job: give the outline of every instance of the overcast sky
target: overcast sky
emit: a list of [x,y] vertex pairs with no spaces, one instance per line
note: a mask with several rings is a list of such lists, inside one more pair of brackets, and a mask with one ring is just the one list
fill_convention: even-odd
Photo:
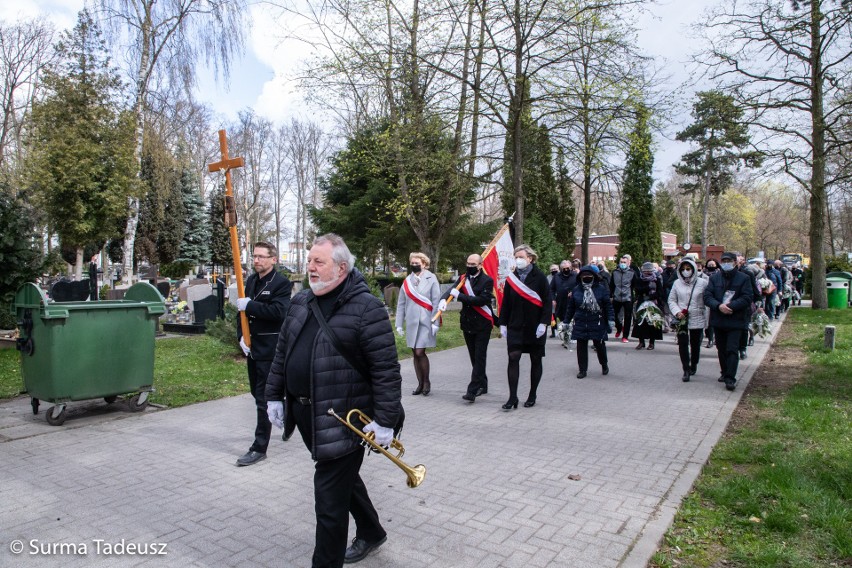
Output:
[[[293,115],[299,104],[299,97],[295,94],[294,84],[287,80],[294,63],[293,53],[298,49],[293,45],[278,45],[275,20],[271,18],[267,8],[253,6],[252,12],[251,36],[247,44],[246,54],[241,61],[234,63],[229,85],[216,84],[210,73],[199,76],[199,99],[211,104],[216,111],[233,119],[239,110],[251,107],[259,114],[273,120],[282,120]],[[649,14],[641,18],[639,44],[645,52],[655,57],[672,79],[666,87],[673,92],[688,77],[687,60],[696,47],[694,38],[689,34],[689,25],[698,19],[707,7],[717,4],[720,0],[660,0],[649,7]],[[0,4],[0,18],[7,22],[47,14],[59,29],[71,28],[76,20],[76,13],[83,7],[83,0],[3,0]],[[691,97],[688,91],[684,96],[679,114],[666,129],[665,135],[656,138],[658,147],[655,159],[655,179],[660,180],[668,175],[669,168],[689,149],[687,145],[673,141],[674,133],[683,128],[690,120]]]

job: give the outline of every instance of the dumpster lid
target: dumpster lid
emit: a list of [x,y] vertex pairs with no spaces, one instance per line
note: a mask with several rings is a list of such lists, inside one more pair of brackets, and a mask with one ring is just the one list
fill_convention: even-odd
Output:
[[835,271],[827,274],[826,277],[827,279],[832,278],[837,278],[845,280],[849,280],[852,281],[852,273],[844,271]]

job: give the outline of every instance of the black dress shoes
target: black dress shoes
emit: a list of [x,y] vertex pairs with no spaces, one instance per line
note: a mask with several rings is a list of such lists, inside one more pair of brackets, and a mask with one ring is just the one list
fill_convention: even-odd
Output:
[[506,403],[501,406],[505,410],[517,409],[518,403],[518,399],[516,398],[510,398]]
[[525,402],[523,406],[527,408],[529,408],[535,406],[536,400],[533,398],[531,398],[526,401]]
[[603,365],[602,368],[602,373],[603,375],[607,375],[609,374],[609,370],[608,365]]
[[384,537],[380,540],[369,544],[366,540],[364,540],[357,537],[353,539],[351,546],[346,549],[344,557],[344,563],[346,564],[358,562],[362,560],[371,552],[383,544],[388,538]]
[[683,372],[682,381],[684,382],[689,382],[691,373],[687,370]]
[[256,463],[265,459],[266,459],[266,454],[262,453],[252,450],[237,459],[236,466],[248,466]]
[[586,371],[579,371],[576,376],[579,379],[585,378],[587,375]]
[[734,391],[737,383],[738,382],[734,379],[729,379],[725,381],[725,388],[729,391]]
[[463,399],[472,403],[476,400],[476,395],[469,393],[467,393],[462,396]]
[[487,387],[481,387],[477,389],[476,396],[480,396],[484,394],[487,394]]
[[741,349],[740,351],[739,349],[739,356],[740,360],[745,360],[747,357],[747,352],[745,349]]

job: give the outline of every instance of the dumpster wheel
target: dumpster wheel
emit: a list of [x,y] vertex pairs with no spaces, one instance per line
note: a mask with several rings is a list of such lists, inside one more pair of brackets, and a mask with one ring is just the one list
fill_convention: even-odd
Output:
[[31,400],[31,404],[34,416],[38,414],[40,402],[38,398],[33,397]]
[[130,411],[135,412],[139,412],[144,410],[148,405],[148,397],[149,393],[145,390],[144,392],[138,393],[131,397],[128,403]]
[[110,395],[112,396],[108,396],[104,397],[104,401],[108,404],[112,404],[113,403],[117,400],[117,396],[115,395]]
[[67,410],[65,404],[59,404],[52,407],[46,412],[45,417],[48,424],[55,426],[59,426],[63,424],[67,417]]

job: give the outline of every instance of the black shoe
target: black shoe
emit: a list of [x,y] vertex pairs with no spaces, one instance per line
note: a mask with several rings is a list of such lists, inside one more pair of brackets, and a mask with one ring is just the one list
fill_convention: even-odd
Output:
[[525,400],[524,407],[529,408],[535,406],[536,401],[535,398],[528,398],[526,402]]
[[587,375],[586,371],[579,371],[576,376],[579,379],[585,378]]
[[725,388],[729,391],[734,391],[736,386],[737,382],[735,379],[727,379],[729,380],[725,380]]
[[265,459],[267,454],[251,450],[236,460],[236,466],[248,466],[256,463]]
[[472,403],[476,400],[476,395],[470,393],[466,393],[466,394],[462,396],[463,399]]
[[381,540],[371,543],[357,537],[353,539],[351,546],[346,549],[344,559],[345,564],[358,562],[364,559],[369,553],[383,544],[388,539],[384,536]]
[[431,383],[426,382],[422,390],[422,394],[424,397],[429,395],[431,391]]
[[697,368],[690,368],[689,370],[689,374],[691,375],[695,375],[697,372]]
[[748,346],[753,346],[754,344],[754,338],[752,337],[750,337],[748,341]]
[[602,368],[602,373],[603,375],[607,375],[609,374],[609,370],[608,365],[603,365]]
[[725,382],[726,380],[724,374],[721,374],[717,380],[719,382]]
[[636,350],[640,350],[645,349],[645,345],[644,341],[640,341],[640,342],[635,348]]
[[691,373],[687,370],[683,372],[682,381],[684,382],[689,382]]
[[747,352],[745,349],[741,349],[740,351],[739,349],[739,356],[740,360],[745,360],[747,357]]
[[502,407],[504,410],[517,409],[518,404],[518,400],[519,399],[515,398],[513,399],[509,399]]
[[713,346],[713,344],[714,344],[712,340],[708,340],[706,346],[705,344],[705,348],[709,348]]
[[487,388],[483,387],[479,387],[476,393],[476,396],[480,396],[484,394],[487,394]]
[[418,385],[418,387],[410,394],[415,395],[421,395],[423,392],[423,387],[422,385]]

